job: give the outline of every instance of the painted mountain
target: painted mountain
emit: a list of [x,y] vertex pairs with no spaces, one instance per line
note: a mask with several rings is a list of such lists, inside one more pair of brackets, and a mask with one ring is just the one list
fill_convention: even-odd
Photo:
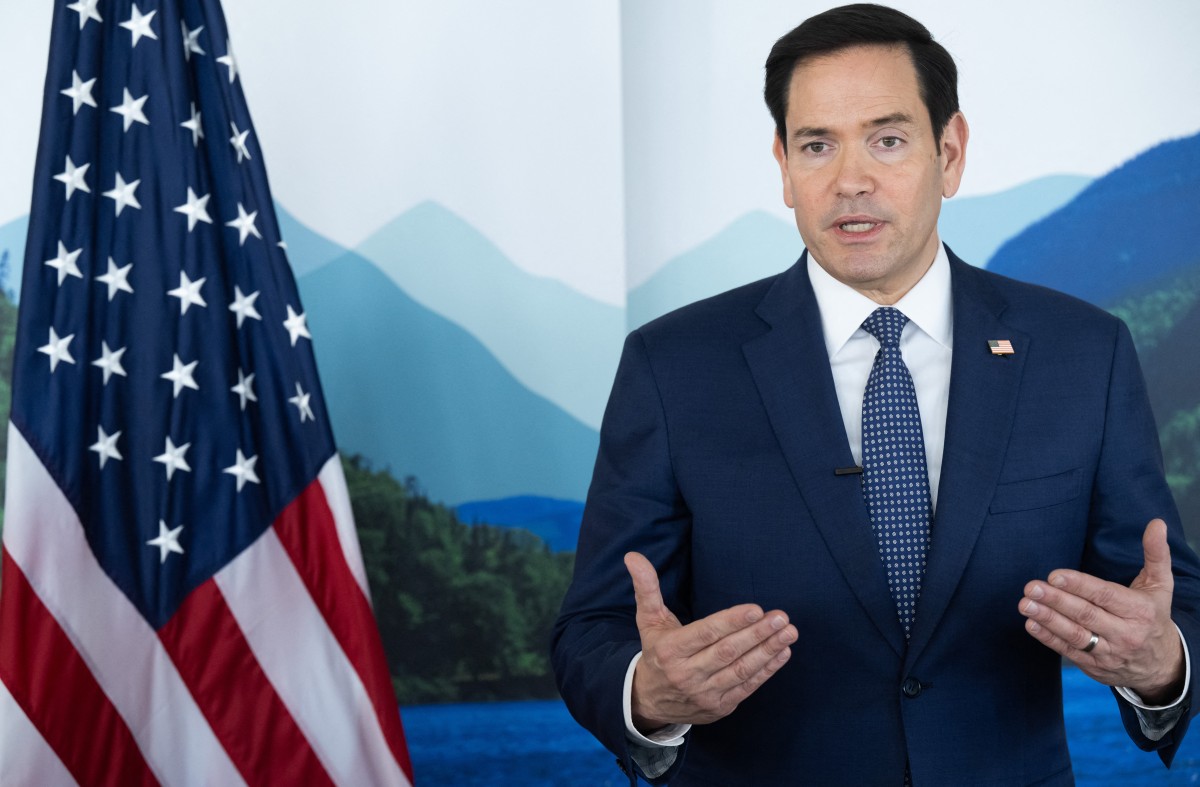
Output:
[[525,273],[477,229],[435,202],[423,202],[403,214],[355,248],[417,302],[463,328],[478,339],[517,380],[592,428],[598,428],[616,368],[625,332],[623,309],[588,297],[555,280]]
[[1093,181],[1084,175],[1048,175],[997,193],[970,197],[957,197],[944,201],[939,220],[939,235],[962,259],[977,266],[984,266],[1004,243],[1022,230],[1067,204]]
[[[660,315],[691,302],[782,271],[798,258],[803,246],[793,222],[759,211],[744,215],[709,240],[669,261],[653,276],[628,294],[627,325],[632,329]],[[1070,201],[1092,181],[1085,176],[1053,174],[996,194],[951,199],[944,203],[939,223],[940,236],[964,259],[978,265],[984,264],[1004,241]]]
[[1068,292],[1100,305],[1109,305],[1189,266],[1200,248],[1200,134],[1156,145],[1093,183],[1068,204],[1004,243],[988,265],[989,270]]
[[530,495],[580,500],[584,497],[598,441],[598,433],[521,384],[470,334],[411,299],[371,263],[355,253],[347,253],[299,279],[327,403],[340,447],[346,453],[360,453],[400,478],[413,474],[432,498],[452,503]]
[[574,551],[577,543],[584,505],[580,502],[522,495],[493,501],[481,501],[459,505],[454,509],[460,521],[470,524],[484,523],[522,528],[531,531],[540,537],[552,551]]

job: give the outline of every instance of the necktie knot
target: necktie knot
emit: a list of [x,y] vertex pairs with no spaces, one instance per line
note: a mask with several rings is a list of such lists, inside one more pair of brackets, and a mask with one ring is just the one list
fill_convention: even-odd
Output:
[[883,347],[898,347],[903,328],[908,321],[907,316],[894,307],[879,307],[863,322],[861,327],[879,341]]

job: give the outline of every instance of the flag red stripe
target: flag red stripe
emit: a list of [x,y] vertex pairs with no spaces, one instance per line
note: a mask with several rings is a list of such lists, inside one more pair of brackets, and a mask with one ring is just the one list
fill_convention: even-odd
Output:
[[262,670],[214,580],[208,580],[193,591],[158,634],[205,717],[248,785],[300,784],[309,785],[334,784]]
[[[0,679],[57,756],[81,785],[155,785],[159,783],[144,759],[130,731],[53,615],[44,605],[6,548],[1,555],[0,619],[4,619],[6,634],[0,637]],[[80,727],[80,719],[86,719],[86,729]]]
[[335,637],[365,686],[389,746],[408,779],[413,784],[413,770],[407,751],[396,700],[377,625],[370,605],[348,566],[339,541],[333,515],[319,481],[313,481],[281,514],[275,524],[275,531]]

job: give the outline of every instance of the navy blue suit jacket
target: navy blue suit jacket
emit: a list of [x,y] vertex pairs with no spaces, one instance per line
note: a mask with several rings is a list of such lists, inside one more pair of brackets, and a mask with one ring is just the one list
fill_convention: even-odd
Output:
[[[694,728],[667,778],[674,784],[901,784],[906,761],[916,784],[1072,784],[1062,713],[1060,658],[1026,634],[1017,606],[1027,582],[1067,566],[1127,585],[1142,567],[1141,535],[1153,516],[1167,520],[1176,577],[1174,615],[1194,656],[1200,653],[1200,563],[1187,546],[1162,468],[1156,430],[1129,332],[1119,320],[1076,299],[972,268],[951,254],[954,321],[953,356],[942,475],[928,562],[911,641],[905,645],[856,474],[836,476],[833,469],[854,464],[841,418],[805,257],[784,273],[697,303],[653,321],[628,337],[602,427],[600,447],[579,541],[576,573],[555,631],[552,660],[570,712],[633,771],[620,703],[625,669],[640,647],[632,588],[621,558],[628,549],[643,552],[659,571],[665,603],[685,622],[746,601],[786,611],[800,632],[789,664],[724,720]],[[1130,708],[1121,707],[1132,740],[1169,762],[1188,725],[1192,711],[1160,742],[1145,739]],[[1014,355],[992,356],[987,341],[1011,339]]]

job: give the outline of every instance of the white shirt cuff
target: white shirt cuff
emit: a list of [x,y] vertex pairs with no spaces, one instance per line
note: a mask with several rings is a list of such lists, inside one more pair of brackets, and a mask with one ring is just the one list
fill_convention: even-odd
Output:
[[626,673],[623,689],[623,709],[627,738],[631,742],[637,745],[650,748],[669,747],[678,747],[684,743],[684,736],[691,728],[691,724],[672,724],[655,731],[647,736],[639,732],[634,725],[632,717],[632,700],[633,678],[636,666],[642,657],[640,650],[632,659]]

